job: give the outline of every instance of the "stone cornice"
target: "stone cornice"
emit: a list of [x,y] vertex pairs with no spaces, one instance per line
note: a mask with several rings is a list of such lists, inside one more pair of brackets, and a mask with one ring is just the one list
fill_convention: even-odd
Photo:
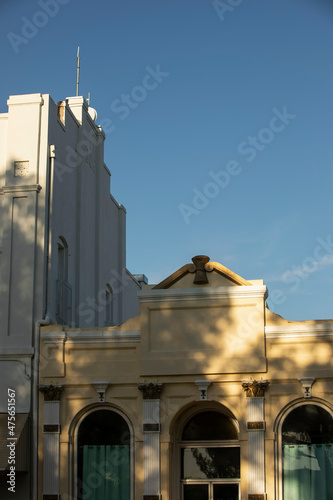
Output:
[[38,104],[43,105],[44,101],[43,97],[41,93],[35,93],[33,94],[27,94],[10,96],[8,100],[7,99],[7,104],[8,106],[17,105]]
[[118,330],[114,331],[110,330],[81,330],[77,330],[57,332],[47,332],[47,330],[41,332],[41,339],[46,343],[54,343],[66,341],[67,344],[83,343],[96,343],[100,342],[107,343],[128,343],[132,342],[137,343],[141,341],[141,332],[138,330],[125,330],[127,331]]
[[30,185],[20,185],[4,186],[0,189],[0,193],[6,194],[9,193],[30,192],[34,192],[34,191],[38,193],[41,191],[42,187],[38,184],[34,184]]
[[333,319],[332,322],[325,323],[301,324],[290,324],[274,326],[266,326],[265,329],[266,339],[279,339],[299,337],[309,337],[314,336],[316,337],[333,336]]
[[196,300],[203,300],[241,298],[265,298],[267,293],[267,289],[265,285],[237,286],[231,285],[233,286],[219,287],[189,288],[179,289],[155,289],[143,290],[138,293],[138,296],[141,302],[150,302],[173,301]]

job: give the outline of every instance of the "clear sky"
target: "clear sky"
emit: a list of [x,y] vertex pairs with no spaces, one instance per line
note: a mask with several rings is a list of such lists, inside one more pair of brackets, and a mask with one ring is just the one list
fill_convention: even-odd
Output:
[[112,173],[111,188],[113,195],[127,208],[127,265],[131,272],[147,274],[150,283],[157,283],[199,254],[205,254],[247,279],[263,279],[270,292],[268,303],[272,311],[292,320],[333,318],[333,225],[332,220],[333,90],[333,2],[329,0],[56,0],[0,0],[1,59],[0,112],[6,112],[8,95],[42,92],[50,94],[55,102],[76,94],[76,52],[79,44],[81,60],[80,95],[91,93],[91,104],[98,112],[97,123],[103,124],[106,134],[105,161]]

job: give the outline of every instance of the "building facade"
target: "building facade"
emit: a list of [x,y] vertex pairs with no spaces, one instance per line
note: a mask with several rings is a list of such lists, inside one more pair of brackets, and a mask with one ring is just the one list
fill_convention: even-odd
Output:
[[105,500],[111,498],[122,500],[315,500],[333,498],[333,384],[332,371],[333,321],[290,322],[269,311],[266,304],[267,290],[262,280],[247,281],[221,265],[203,256],[197,256],[159,284],[146,286],[139,292],[140,314],[119,326],[103,328],[74,328],[58,325],[42,326],[41,341],[38,500]]
[[[6,446],[8,435],[8,400],[15,409],[15,436],[17,440],[16,485],[16,498],[37,498],[37,443],[39,340],[40,324],[61,324],[73,327],[106,326],[120,324],[139,313],[137,293],[142,284],[126,269],[126,210],[110,193],[110,172],[104,162],[104,131],[96,123],[96,111],[90,108],[83,97],[69,98],[57,104],[46,94],[30,94],[10,97],[8,101],[8,112],[0,115],[0,325],[0,375],[1,381],[0,414],[1,423],[0,484],[0,498],[7,498],[8,450]],[[9,398],[9,388],[16,397]]]

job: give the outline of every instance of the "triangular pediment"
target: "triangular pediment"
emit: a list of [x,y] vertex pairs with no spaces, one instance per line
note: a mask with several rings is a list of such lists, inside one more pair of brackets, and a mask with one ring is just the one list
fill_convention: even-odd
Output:
[[192,258],[193,263],[187,263],[161,282],[153,287],[153,289],[184,288],[207,286],[251,286],[252,284],[219,263],[210,261],[209,257],[203,255],[199,255]]

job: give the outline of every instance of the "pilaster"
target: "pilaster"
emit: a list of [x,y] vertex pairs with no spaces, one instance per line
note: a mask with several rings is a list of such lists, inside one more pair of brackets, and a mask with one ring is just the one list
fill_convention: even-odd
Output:
[[60,500],[59,483],[60,457],[60,435],[61,431],[60,424],[60,396],[63,389],[62,386],[44,385],[39,387],[40,392],[44,393],[44,411],[43,434],[43,441],[44,445],[43,452],[43,500]]
[[139,389],[143,394],[143,448],[144,462],[143,466],[144,470],[144,487],[143,500],[161,500],[161,485],[160,432],[160,395],[163,385],[150,383],[148,384],[139,384]]
[[266,500],[265,469],[265,424],[264,401],[265,391],[270,383],[266,380],[257,381],[255,380],[243,380],[242,387],[246,393],[247,401],[247,420],[248,442],[248,500]]

